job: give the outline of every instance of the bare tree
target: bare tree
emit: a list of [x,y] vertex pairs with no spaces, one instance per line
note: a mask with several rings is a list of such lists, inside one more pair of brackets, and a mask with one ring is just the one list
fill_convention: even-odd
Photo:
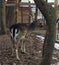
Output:
[[3,16],[4,8],[4,0],[0,0],[0,21],[1,29],[1,33],[4,34],[6,33],[5,27],[5,23],[3,19],[4,15]]
[[35,18],[35,20],[37,20],[38,10],[37,5],[36,7]]
[[46,1],[42,0],[34,0],[37,7],[39,8],[46,20],[47,26],[47,31],[45,40],[44,49],[42,61],[40,65],[50,65],[51,64],[51,60],[54,47],[56,34],[56,19],[55,10],[52,6],[48,5],[48,3]]

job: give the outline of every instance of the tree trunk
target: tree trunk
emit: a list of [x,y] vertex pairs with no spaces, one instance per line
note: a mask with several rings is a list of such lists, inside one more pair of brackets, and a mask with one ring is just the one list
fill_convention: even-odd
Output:
[[37,20],[38,10],[37,5],[36,7],[35,18],[35,20]]
[[5,9],[7,9],[6,18],[7,25],[8,29],[12,24],[15,24],[14,15],[14,6],[10,6]]
[[6,32],[5,27],[6,29],[6,27],[5,23],[3,19],[4,15],[3,16],[4,7],[4,3],[3,5],[4,1],[2,0],[0,2],[0,20],[1,30],[1,34],[5,34]]
[[47,26],[48,27],[45,40],[44,48],[44,52],[42,53],[44,53],[41,64],[39,65],[50,65],[51,64],[51,60],[54,47],[56,34],[56,19],[55,15],[56,17],[55,13],[55,9],[53,8],[51,7],[53,6],[48,5],[47,2],[46,2],[43,0],[34,0],[36,4],[37,7],[39,8],[46,20]]

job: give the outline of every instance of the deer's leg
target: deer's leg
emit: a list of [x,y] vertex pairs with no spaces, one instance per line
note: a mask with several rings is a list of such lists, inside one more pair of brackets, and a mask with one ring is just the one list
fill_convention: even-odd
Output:
[[24,42],[23,44],[23,49],[24,53],[26,53],[25,44]]
[[23,40],[21,40],[21,52],[23,52]]
[[13,43],[12,45],[12,52],[11,56],[15,55],[14,54],[14,50],[15,50]]
[[16,51],[15,49],[16,53],[16,57],[19,61],[20,60],[18,52],[18,44],[15,44],[15,47]]
[[23,38],[22,40],[21,47],[21,51],[24,53],[26,53],[25,44]]
[[12,47],[12,51],[11,56],[15,55],[14,54],[15,47],[14,46],[14,39],[13,41],[11,37],[12,42],[11,40],[12,45],[11,43]]
[[26,38],[27,31],[25,31],[23,36],[21,38],[21,51],[24,53],[26,53],[25,47],[25,43],[24,42]]

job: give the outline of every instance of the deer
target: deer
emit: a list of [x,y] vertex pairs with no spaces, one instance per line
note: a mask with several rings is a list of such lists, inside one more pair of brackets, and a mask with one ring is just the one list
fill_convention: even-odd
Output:
[[[23,41],[25,40],[27,34],[31,31],[35,29],[36,23],[38,21],[33,21],[33,22],[28,25],[27,25],[24,23],[18,23],[11,25],[9,29],[10,31],[10,36],[12,44],[12,56],[14,52],[14,48],[15,49],[16,55],[17,60],[20,60],[18,51],[19,45],[20,43],[21,45],[21,51],[24,53],[26,53],[25,44]],[[22,41],[22,42],[19,41],[23,40]]]

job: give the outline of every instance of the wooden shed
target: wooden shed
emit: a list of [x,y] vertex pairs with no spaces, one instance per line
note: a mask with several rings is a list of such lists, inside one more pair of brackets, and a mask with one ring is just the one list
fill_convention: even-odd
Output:
[[7,3],[14,3],[16,1],[14,0],[7,0]]
[[[8,27],[13,24],[16,23],[30,23],[32,20],[32,16],[33,18],[31,7],[28,6],[30,5],[25,5],[24,7],[24,3],[19,4],[21,3],[19,2],[18,7],[16,3],[15,5],[15,0],[7,0],[6,5],[5,3],[6,9],[5,7],[6,11],[5,9],[6,15],[6,22]],[[16,11],[16,6],[18,9],[17,13]],[[28,4],[28,3],[27,2],[27,4]]]
[[32,12],[30,8],[28,7],[19,7],[19,10],[17,14],[17,23],[30,23],[32,20]]

